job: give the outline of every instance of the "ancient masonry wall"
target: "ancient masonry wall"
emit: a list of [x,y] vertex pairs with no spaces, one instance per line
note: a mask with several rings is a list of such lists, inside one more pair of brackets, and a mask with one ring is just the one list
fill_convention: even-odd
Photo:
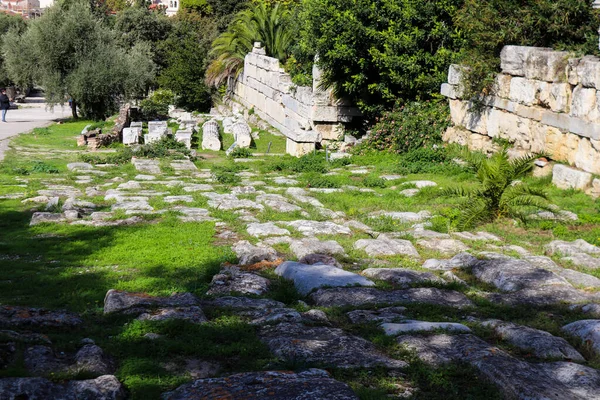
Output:
[[313,87],[294,86],[290,77],[279,65],[279,59],[265,56],[265,50],[256,44],[253,51],[246,55],[243,73],[238,78],[233,87],[233,98],[247,108],[252,109],[262,118],[282,132],[287,138],[287,152],[292,155],[299,156],[313,151],[316,143],[322,143],[339,140],[343,137],[345,123],[351,122],[353,118],[361,115],[358,109],[334,98],[330,90],[323,91],[318,88],[320,80],[320,72],[317,68],[313,69]]
[[494,149],[493,138],[505,139],[513,143],[516,153],[546,152],[555,160],[565,162],[587,173],[600,174],[600,58],[589,56],[575,58],[572,54],[549,49],[517,46],[505,46],[501,54],[501,73],[496,76],[493,94],[484,98],[484,107],[476,109],[471,103],[462,97],[464,72],[459,65],[452,65],[449,70],[448,83],[442,84],[441,93],[449,99],[453,126],[448,129],[444,136],[445,141],[467,145],[472,149],[490,151]]

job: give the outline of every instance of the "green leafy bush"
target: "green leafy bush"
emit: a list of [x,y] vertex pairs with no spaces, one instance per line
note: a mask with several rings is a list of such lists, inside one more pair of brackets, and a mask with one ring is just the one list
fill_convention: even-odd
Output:
[[372,188],[385,188],[386,186],[386,181],[383,179],[375,175],[367,175],[363,180],[362,182],[365,187]]
[[175,103],[175,94],[171,90],[159,89],[154,92],[147,98],[140,102],[141,111],[142,115],[145,120],[152,120],[166,118],[168,115],[168,106]]
[[252,157],[252,153],[249,148],[244,148],[236,147],[229,155],[229,157],[234,158],[247,158]]
[[372,128],[371,136],[356,149],[358,153],[365,150],[387,151],[397,153],[404,153],[412,150],[431,146],[442,142],[442,135],[450,123],[449,110],[446,101],[437,100],[435,101],[411,102],[397,107],[383,115]]
[[299,69],[309,72],[315,55],[319,55],[317,63],[323,71],[322,79],[325,85],[332,86],[337,94],[350,99],[369,115],[377,114],[392,106],[398,97],[407,100],[430,97],[430,93],[438,92],[440,85],[446,79],[448,65],[456,60],[462,43],[462,33],[454,28],[452,20],[457,9],[462,6],[464,0],[439,0],[433,1],[411,0],[381,0],[376,2],[364,0],[305,0],[301,3],[297,26],[299,31],[297,44],[292,51]]
[[162,139],[154,143],[146,144],[142,146],[133,153],[137,156],[151,158],[163,158],[167,157],[174,158],[181,158],[182,156],[189,157],[191,154],[190,150],[186,147],[184,143],[176,141],[173,137],[163,137]]
[[292,172],[300,173],[305,172],[310,172],[325,173],[329,171],[329,166],[325,158],[324,154],[308,154],[298,158],[287,156],[281,158],[276,162],[267,165],[267,169],[271,171]]
[[53,166],[40,161],[36,161],[31,168],[31,172],[34,173],[46,173],[55,174],[60,172],[59,169]]

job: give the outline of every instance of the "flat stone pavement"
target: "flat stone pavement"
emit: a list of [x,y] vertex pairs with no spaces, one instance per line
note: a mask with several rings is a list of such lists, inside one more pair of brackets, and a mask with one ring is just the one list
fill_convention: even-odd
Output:
[[43,97],[32,96],[27,98],[25,104],[19,104],[19,110],[9,110],[6,117],[7,123],[0,122],[0,161],[3,160],[5,151],[8,149],[10,138],[19,134],[28,132],[35,128],[46,126],[59,119],[67,118],[71,116],[71,111],[67,105],[63,106],[56,106],[53,111],[46,108],[46,104]]

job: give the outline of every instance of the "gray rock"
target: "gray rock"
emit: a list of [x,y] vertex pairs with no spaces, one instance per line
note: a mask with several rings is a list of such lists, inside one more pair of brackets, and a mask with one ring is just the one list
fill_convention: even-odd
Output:
[[469,268],[479,260],[477,258],[468,253],[460,253],[455,256],[449,260],[445,260],[429,259],[421,266],[426,269],[437,270],[442,270],[446,271],[451,270],[457,268]]
[[414,228],[414,229],[406,231],[406,235],[407,234],[415,238],[424,238],[428,239],[433,238],[444,238],[442,239],[450,238],[450,234],[440,233],[435,231],[429,230],[422,228]]
[[588,320],[582,320],[574,322],[564,326],[562,329],[565,333],[576,337],[582,340],[582,342],[589,346],[592,351],[597,355],[600,355],[600,320],[596,319],[590,319]]
[[134,179],[140,181],[152,181],[156,180],[156,177],[153,175],[151,175],[137,174]]
[[134,158],[132,158],[132,162],[137,171],[150,174],[159,174],[161,173],[159,160],[143,159]]
[[94,169],[93,165],[92,165],[88,163],[78,162],[74,162],[76,163],[69,163],[68,162],[67,167],[69,171],[85,171],[92,170]]
[[399,306],[389,307],[371,310],[356,310],[346,313],[346,315],[353,324],[361,324],[373,322],[383,323],[403,321],[407,318],[403,315],[407,308]]
[[226,296],[211,300],[206,300],[202,301],[202,307],[224,308],[240,311],[243,310],[254,310],[263,311],[267,309],[286,308],[283,303],[269,299],[263,299],[243,297]]
[[298,185],[300,182],[294,179],[282,177],[277,177],[273,179],[273,181],[274,183],[280,185],[287,185],[291,186]]
[[493,259],[491,260],[480,260],[473,265],[471,270],[474,276],[481,280],[494,286],[503,291],[512,292],[527,288],[540,288],[546,286],[561,286],[572,287],[567,281],[550,271],[536,267],[524,260],[510,259]]
[[[314,238],[305,238],[307,239],[293,240],[290,245],[290,249],[296,257],[300,259],[312,254],[324,254],[332,256],[335,255],[343,256],[345,254],[343,247],[333,240],[324,241]],[[314,264],[313,262],[308,264]]]
[[303,313],[302,314],[302,318],[305,320],[328,324],[329,320],[326,313],[324,311],[316,309],[312,309]]
[[385,291],[373,288],[334,288],[330,289],[321,289],[317,291],[310,296],[311,300],[318,306],[328,307],[343,306],[361,306],[369,304],[375,305],[412,304],[432,304],[444,306],[460,308],[473,306],[473,303],[463,294],[455,291],[433,288],[415,288],[389,291]]
[[[417,355],[423,362],[437,366],[449,363],[465,363],[471,365],[485,378],[497,386],[505,398],[546,400],[551,399],[556,400],[563,399],[578,400],[589,399],[590,397],[581,396],[582,393],[595,393],[595,398],[600,389],[600,374],[595,370],[572,363],[563,362],[544,364],[534,364],[521,361],[499,349],[470,334],[460,334],[455,336],[445,335],[421,336],[401,336],[397,339],[399,344],[410,350],[415,351]],[[572,369],[582,371],[585,378],[577,378]],[[564,369],[564,376],[559,372]]]
[[454,236],[464,240],[475,241],[491,241],[500,242],[502,241],[498,236],[494,235],[487,232],[479,232],[475,233],[467,232],[454,232]]
[[335,366],[337,368],[370,368],[374,367],[403,368],[408,365],[403,361],[391,359],[378,351],[373,344],[362,338],[346,334],[342,329],[323,327],[309,327],[302,324],[281,323],[281,324],[261,328],[258,334],[261,341],[266,344],[275,356],[285,360],[292,360],[312,364]]
[[572,242],[569,242],[558,240],[553,241],[546,245],[545,248],[547,254],[552,255],[559,254],[563,256],[573,256],[582,253],[584,253],[592,255],[596,255],[600,254],[600,248],[589,243],[582,239],[578,239]]
[[78,314],[73,313],[62,310],[52,310],[37,308],[31,308],[16,306],[6,306],[0,306],[0,328],[5,329],[25,329],[38,330],[44,328],[59,328],[70,329],[81,325],[83,321]]
[[250,324],[258,326],[283,323],[296,323],[301,322],[302,318],[301,314],[294,309],[286,308],[268,308],[266,309],[241,311],[239,315],[250,318]]
[[578,253],[568,257],[564,257],[560,260],[573,263],[576,266],[591,269],[600,269],[600,258],[595,258],[588,254],[584,253]]
[[0,392],[2,395],[2,400],[19,400],[23,399],[34,400],[109,400],[122,400],[126,398],[125,390],[117,378],[111,375],[106,375],[93,379],[78,381],[68,381],[65,383],[55,383],[43,378],[4,378],[0,379]]
[[32,226],[44,223],[58,223],[66,221],[65,215],[61,213],[39,212],[35,212],[32,216],[30,223],[30,226]]
[[129,182],[122,183],[119,185],[118,185],[117,189],[122,190],[141,190],[142,188],[141,184],[139,182],[135,181],[127,181]]
[[393,175],[384,175],[380,176],[380,178],[388,181],[401,179],[405,177],[406,176],[400,175],[395,175],[391,174]]
[[469,249],[465,244],[458,240],[454,239],[434,238],[430,239],[422,239],[417,242],[418,245],[429,250],[436,251],[444,255],[455,255],[459,253],[467,251]]
[[399,239],[392,239],[382,235],[376,239],[361,239],[355,242],[354,248],[364,250],[369,256],[374,257],[384,256],[403,255],[415,258],[420,258],[419,254],[410,241]]
[[290,233],[287,229],[281,228],[277,226],[272,222],[265,223],[251,223],[247,225],[247,230],[248,234],[255,237],[272,236],[279,236],[290,235]]
[[64,372],[68,366],[68,360],[66,356],[59,358],[57,357],[51,347],[42,345],[36,345],[27,348],[24,352],[23,357],[25,367],[29,373],[37,376],[50,375],[51,373]]
[[552,183],[559,188],[564,189],[573,188],[583,190],[587,188],[591,184],[593,177],[591,173],[578,170],[562,164],[555,164],[553,167]]
[[186,184],[183,188],[184,191],[189,193],[191,192],[195,192],[212,191],[213,189],[214,188],[210,185],[206,184]]
[[566,280],[573,285],[593,288],[600,287],[600,279],[588,274],[573,270],[560,267],[554,261],[548,257],[542,256],[528,256],[523,258],[532,264],[532,265],[549,270],[555,273]]
[[202,398],[211,399],[223,398],[232,399],[243,399],[241,398],[284,400],[306,400],[310,399],[329,400],[358,400],[358,396],[345,384],[332,379],[326,371],[315,369],[312,369],[298,373],[273,371],[241,373],[222,378],[201,379],[181,386],[174,390],[163,395],[163,400],[187,400],[197,398],[201,394]]
[[223,197],[208,201],[208,205],[213,208],[224,210],[250,209],[260,210],[260,211],[264,210],[264,206],[262,205],[247,199],[240,199],[228,197],[223,196]]
[[420,272],[408,269],[400,268],[370,268],[362,271],[362,274],[370,278],[382,280],[401,287],[408,287],[414,284],[431,282],[446,283],[441,279],[432,273],[424,272]]
[[323,222],[308,220],[295,220],[297,221],[285,222],[281,222],[281,224],[285,224],[292,227],[305,236],[309,237],[313,237],[317,235],[351,235],[352,231],[348,227],[327,221]]
[[296,205],[289,203],[286,198],[280,195],[274,194],[265,194],[257,196],[256,201],[269,207],[277,211],[282,212],[293,212],[300,211],[303,209]]
[[402,223],[415,223],[424,221],[430,218],[431,214],[427,211],[421,211],[417,213],[411,212],[394,212],[381,211],[370,214],[373,217],[385,217],[400,221]]
[[433,322],[410,320],[406,320],[401,323],[382,323],[381,326],[387,336],[397,336],[397,335],[415,332],[425,332],[443,330],[453,332],[468,333],[472,331],[467,326],[458,323],[440,322]]
[[112,359],[107,356],[100,347],[94,344],[86,344],[77,352],[74,359],[75,363],[71,368],[72,371],[76,373],[85,373],[93,375],[107,375],[115,372],[115,367]]
[[179,195],[175,196],[165,196],[164,199],[165,202],[170,203],[183,202],[190,203],[194,201],[193,197],[189,195]]
[[498,337],[516,347],[524,351],[530,352],[535,356],[539,358],[563,360],[561,359],[571,360],[579,362],[585,362],[583,356],[576,350],[564,339],[553,335],[544,331],[508,322],[497,320],[489,320],[482,323],[483,326],[492,328]]
[[174,294],[169,297],[162,297],[152,296],[142,293],[133,293],[111,289],[105,295],[104,306],[104,313],[107,314],[116,312],[128,314],[141,314],[151,308],[160,308],[194,306],[198,305],[198,299],[190,293],[182,293]]
[[399,192],[399,194],[404,196],[407,197],[413,197],[417,195],[419,193],[420,189],[416,189],[412,188],[413,189],[405,189]]
[[309,254],[301,258],[300,258],[298,262],[311,265],[316,264],[324,264],[334,266],[338,268],[343,268],[341,264],[332,256],[325,254]]
[[238,267],[232,267],[224,267],[218,274],[214,276],[210,285],[210,288],[207,294],[212,295],[216,295],[236,293],[247,295],[247,294],[262,295],[267,292],[270,284],[270,280],[255,274],[241,271]]
[[374,283],[366,278],[351,272],[346,271],[333,266],[322,264],[307,265],[295,262],[287,261],[278,266],[275,271],[276,274],[286,279],[293,281],[296,288],[301,295],[306,295],[315,289],[325,286],[339,287],[356,285],[367,286],[374,286]]
[[203,379],[219,375],[221,367],[219,364],[206,361],[194,358],[176,358],[167,362],[161,363],[160,366],[172,374],[181,375],[187,375],[194,379]]
[[255,246],[247,241],[239,241],[234,245],[232,249],[237,256],[238,260],[241,265],[249,265],[264,261],[268,261],[272,262],[278,260],[277,252],[269,246]]
[[190,321],[191,323],[200,324],[208,321],[200,306],[168,306],[166,307],[161,307],[150,310],[139,315],[138,320],[159,321],[170,320],[170,319]]

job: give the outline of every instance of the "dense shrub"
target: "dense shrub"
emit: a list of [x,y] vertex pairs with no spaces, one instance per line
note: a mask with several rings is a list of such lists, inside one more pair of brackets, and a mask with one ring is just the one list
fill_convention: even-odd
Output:
[[368,0],[304,0],[301,4],[298,18],[299,40],[293,50],[295,61],[309,73],[315,54],[320,55],[317,64],[322,68],[324,84],[333,86],[337,93],[351,99],[368,114],[378,113],[394,104],[397,98],[408,100],[429,97],[431,93],[439,91],[440,84],[445,81],[448,65],[457,59],[457,51],[462,45],[462,33],[454,28],[452,20],[457,9],[462,6],[464,0],[441,0],[433,1],[411,0],[380,0],[375,2]]
[[410,102],[405,105],[397,107],[391,111],[384,114],[372,128],[372,134],[356,151],[372,150],[387,151],[397,153],[403,153],[415,149],[430,147],[435,144],[441,143],[442,134],[448,126],[450,121],[447,102],[435,100],[436,101]]
[[598,35],[597,30],[600,23],[600,13],[592,8],[589,0],[465,0],[464,5],[457,13],[454,19],[456,29],[464,34],[466,41],[460,62],[470,67],[467,91],[469,95],[479,94],[481,89],[490,89],[494,74],[499,68],[499,54],[504,45],[517,45],[547,47],[565,50],[572,50],[587,54],[598,54]]
[[232,158],[247,158],[252,157],[252,152],[247,148],[236,147],[229,155]]
[[99,156],[85,153],[80,155],[80,160],[93,164],[125,164],[130,162],[133,156],[149,158],[169,158],[178,159],[190,157],[191,153],[184,144],[170,137],[164,137],[159,141],[137,147],[125,147],[119,148],[117,152],[103,156]]
[[149,97],[140,102],[141,111],[144,119],[147,120],[152,120],[164,118],[168,116],[168,106],[175,103],[175,94],[169,90],[159,89],[151,94]]
[[319,174],[315,174],[308,177],[307,182],[307,187],[318,188],[337,188],[341,187],[341,183],[339,180],[329,176],[324,176]]
[[386,181],[376,175],[369,175],[364,178],[362,182],[365,187],[372,188],[385,188],[386,186]]
[[310,172],[325,173],[329,171],[329,166],[325,158],[324,154],[308,154],[298,158],[295,158],[290,156],[284,157],[274,163],[266,166],[270,171],[294,172],[298,173],[305,172]]
[[412,150],[402,155],[393,171],[400,174],[412,174],[433,173],[454,176],[456,180],[460,180],[460,175],[469,176],[468,168],[458,164],[453,160],[455,152],[441,146],[433,148],[422,148]]

